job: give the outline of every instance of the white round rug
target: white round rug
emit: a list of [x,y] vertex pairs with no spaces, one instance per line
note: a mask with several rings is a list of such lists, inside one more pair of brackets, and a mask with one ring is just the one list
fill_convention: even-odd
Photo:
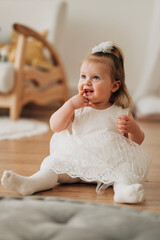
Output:
[[49,128],[48,124],[37,120],[31,119],[24,119],[22,118],[16,121],[13,121],[11,120],[7,117],[0,117],[0,140],[11,139],[16,139],[20,138],[33,136],[35,135],[44,133],[48,131],[49,129]]

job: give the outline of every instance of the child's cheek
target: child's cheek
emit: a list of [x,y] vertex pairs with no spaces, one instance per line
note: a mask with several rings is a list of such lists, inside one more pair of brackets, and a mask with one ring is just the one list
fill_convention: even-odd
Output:
[[83,90],[83,85],[80,81],[78,84],[78,90],[79,92]]

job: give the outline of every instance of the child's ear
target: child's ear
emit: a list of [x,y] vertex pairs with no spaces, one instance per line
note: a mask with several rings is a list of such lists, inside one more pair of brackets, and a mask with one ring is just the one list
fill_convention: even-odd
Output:
[[112,92],[116,92],[119,88],[121,86],[121,82],[119,81],[114,81],[112,88]]

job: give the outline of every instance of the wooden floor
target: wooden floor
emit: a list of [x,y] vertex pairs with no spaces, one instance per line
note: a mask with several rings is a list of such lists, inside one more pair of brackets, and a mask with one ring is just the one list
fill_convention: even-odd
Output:
[[[95,185],[87,184],[74,184],[60,185],[53,189],[49,191],[41,192],[34,195],[41,196],[51,196],[55,197],[68,198],[80,201],[87,201],[106,204],[110,204],[119,206],[132,207],[142,210],[152,211],[160,214],[160,122],[139,122],[140,126],[144,131],[146,136],[142,148],[148,153],[152,155],[153,159],[148,179],[144,184],[146,195],[145,201],[143,203],[134,205],[124,204],[118,204],[113,201],[113,189],[111,188],[106,189],[104,194],[96,195],[95,189]],[[10,170],[14,171],[19,174],[26,176],[32,175],[34,173],[39,170],[39,167],[44,157],[48,155],[49,151],[49,141],[52,134],[51,130],[45,134],[23,139],[15,140],[10,140],[0,141],[0,179],[4,170]],[[23,117],[31,117],[48,122],[49,117],[52,113],[51,109],[39,108],[33,106],[29,106],[24,110]],[[16,193],[3,188],[0,183],[0,196],[21,196]]]

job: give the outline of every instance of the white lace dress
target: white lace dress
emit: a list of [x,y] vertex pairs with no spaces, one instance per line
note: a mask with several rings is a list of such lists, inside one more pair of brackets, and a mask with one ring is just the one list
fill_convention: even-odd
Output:
[[116,121],[118,116],[128,114],[128,109],[123,109],[114,105],[110,107],[102,110],[94,109],[90,107],[81,108],[75,111],[75,117],[72,126],[72,135],[66,130],[53,134],[50,143],[50,155],[43,160],[41,168],[51,169],[58,174],[65,173],[73,177],[78,177],[85,181],[90,182],[95,181],[98,183],[97,190],[107,187],[115,182],[119,182],[125,179],[131,184],[141,182],[146,179],[148,172],[151,160],[149,156],[143,152],[139,145],[123,136],[118,130],[116,126]]

